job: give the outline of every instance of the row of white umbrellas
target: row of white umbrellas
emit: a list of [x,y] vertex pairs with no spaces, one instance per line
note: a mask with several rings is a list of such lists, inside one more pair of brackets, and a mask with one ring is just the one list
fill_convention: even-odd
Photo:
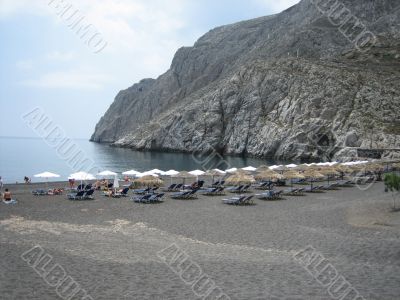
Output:
[[[138,178],[150,175],[157,177],[162,176],[174,176],[180,173],[175,170],[163,171],[158,169],[154,169],[146,172],[139,172],[135,170],[130,170],[122,173],[122,175],[130,177],[134,177]],[[81,171],[70,175],[67,179],[84,180],[82,181],[91,180],[96,180],[96,178],[115,178],[119,175],[114,172],[106,170],[95,175]],[[58,178],[62,176],[51,172],[44,172],[39,174],[34,175],[35,178],[41,178],[45,179]],[[212,170],[223,175],[227,173],[234,173],[238,171],[238,168],[231,168],[224,171],[217,169]],[[332,166],[338,164],[338,162],[327,162],[323,163],[318,163],[306,164],[304,165],[313,166],[313,165],[320,166]],[[299,165],[293,164],[287,165],[275,165],[268,168],[272,170],[278,169],[282,167],[295,168]],[[342,165],[350,166],[364,164],[368,163],[368,161],[356,161],[352,162],[342,163]],[[201,170],[194,170],[187,173],[196,176],[201,176],[207,173]],[[258,169],[252,166],[246,167],[241,169],[245,171],[255,172]]]

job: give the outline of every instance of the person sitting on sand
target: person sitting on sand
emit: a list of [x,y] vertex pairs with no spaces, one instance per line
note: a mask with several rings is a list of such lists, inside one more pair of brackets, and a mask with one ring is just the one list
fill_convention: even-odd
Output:
[[94,185],[95,190],[100,190],[101,188],[101,181],[97,180]]
[[110,197],[116,196],[114,195],[116,194],[114,189],[110,189],[112,190],[108,190],[104,192],[105,196]]
[[4,203],[9,204],[17,203],[15,202],[17,201],[12,199],[11,191],[10,193],[8,189],[5,189],[5,191],[3,195],[3,199]]
[[48,195],[62,195],[63,191],[63,189],[55,188],[54,189],[50,189],[48,192]]

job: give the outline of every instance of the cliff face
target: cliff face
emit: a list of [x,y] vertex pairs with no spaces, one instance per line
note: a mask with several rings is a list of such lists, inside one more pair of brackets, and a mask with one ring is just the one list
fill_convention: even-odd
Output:
[[[119,93],[107,112],[97,125],[91,141],[113,143],[118,146],[142,150],[197,151],[218,151],[222,153],[273,157],[279,159],[329,159],[337,157],[353,157],[357,155],[353,147],[394,149],[400,147],[400,27],[399,1],[355,0],[341,2],[378,38],[373,46],[358,50],[331,21],[341,18],[331,19],[315,6],[335,1],[303,0],[297,5],[279,14],[212,29],[192,46],[179,49],[174,58],[170,69],[156,80],[146,79]],[[392,155],[393,151],[387,150],[385,155]]]

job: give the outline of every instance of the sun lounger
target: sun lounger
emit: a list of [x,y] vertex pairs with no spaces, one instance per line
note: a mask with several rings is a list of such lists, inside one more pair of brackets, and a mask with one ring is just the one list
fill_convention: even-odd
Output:
[[333,183],[328,185],[323,186],[323,189],[326,190],[336,190],[338,189],[338,185],[337,183]]
[[188,191],[177,193],[172,195],[171,198],[176,199],[185,199],[183,200],[189,199],[193,199],[197,198],[197,194],[196,196],[197,190],[190,190],[192,191]]
[[303,188],[293,188],[291,189],[290,189],[282,191],[282,194],[286,196],[303,196],[304,194],[305,189]]
[[305,192],[310,193],[323,193],[323,189],[322,191],[323,186],[316,186],[314,187],[306,187],[304,190]]
[[223,187],[215,187],[217,188],[213,188],[202,191],[202,195],[209,196],[218,196],[226,194],[224,192],[225,188]]
[[48,195],[48,191],[41,189],[36,190],[32,191],[32,194],[35,196],[44,196]]
[[85,193],[82,198],[84,200],[94,200],[94,195],[93,197],[95,190],[93,189],[90,190],[85,192]]
[[165,202],[162,199],[165,194],[161,193],[162,194],[155,194],[153,195],[148,199],[149,203],[160,203]]
[[247,196],[242,196],[240,197],[236,197],[228,199],[224,199],[221,201],[225,204],[232,205],[240,205],[246,197]]
[[240,194],[249,192],[249,187],[250,189],[251,185],[240,185],[242,186],[229,188],[227,190],[232,193],[238,193]]
[[256,184],[252,187],[257,190],[266,190],[270,188],[271,184],[270,182],[262,182],[258,184]]
[[84,191],[78,191],[80,192],[68,194],[67,196],[69,200],[81,200],[84,196],[87,193]]
[[171,187],[167,190],[163,190],[166,192],[178,192],[182,190],[183,188],[183,184],[175,184],[175,186],[171,188]]
[[224,185],[225,183],[225,181],[223,180],[218,180],[220,181],[216,181],[216,182],[212,184],[212,187],[219,187]]
[[344,181],[339,181],[337,184],[338,187],[352,187],[354,186],[354,182],[350,180],[342,180]]
[[175,191],[175,186],[176,188],[177,184],[171,184],[171,185],[162,191],[167,192],[171,192]]
[[256,195],[258,199],[263,200],[276,200],[281,199],[281,195],[283,194],[283,191],[268,191],[268,192]]
[[145,189],[137,189],[133,190],[133,194],[142,195],[146,194],[151,192],[152,189],[151,188],[147,188]]
[[244,200],[243,198],[242,205],[254,205],[253,197],[255,196],[251,195],[249,196],[247,196]]
[[228,199],[223,199],[222,201],[224,204],[241,206],[242,205],[250,205],[255,203],[252,200],[253,196],[245,196],[243,195],[239,197],[235,197]]
[[150,198],[155,195],[149,194],[141,196],[135,196],[131,198],[131,200],[137,203],[148,203]]
[[233,193],[237,193],[240,192],[241,189],[243,189],[244,185],[239,185],[241,186],[235,186],[226,188],[226,190]]
[[120,195],[123,197],[127,197],[129,192],[129,188],[125,188],[121,191]]

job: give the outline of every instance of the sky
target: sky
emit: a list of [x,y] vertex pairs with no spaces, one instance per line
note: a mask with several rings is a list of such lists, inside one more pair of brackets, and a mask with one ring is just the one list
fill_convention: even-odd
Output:
[[[38,107],[71,138],[89,138],[93,132],[97,122],[111,104],[119,91],[127,88],[144,78],[156,78],[167,70],[177,49],[183,46],[192,46],[197,39],[210,30],[215,27],[257,17],[277,13],[299,2],[299,0],[217,0],[46,0],[0,0],[0,39],[2,43],[0,50],[0,105],[1,109],[0,128],[0,136],[35,137],[35,132],[27,126],[21,117]],[[79,31],[79,25],[88,25],[88,31],[85,36],[84,30]],[[83,19],[80,23],[73,25],[78,19]]]

